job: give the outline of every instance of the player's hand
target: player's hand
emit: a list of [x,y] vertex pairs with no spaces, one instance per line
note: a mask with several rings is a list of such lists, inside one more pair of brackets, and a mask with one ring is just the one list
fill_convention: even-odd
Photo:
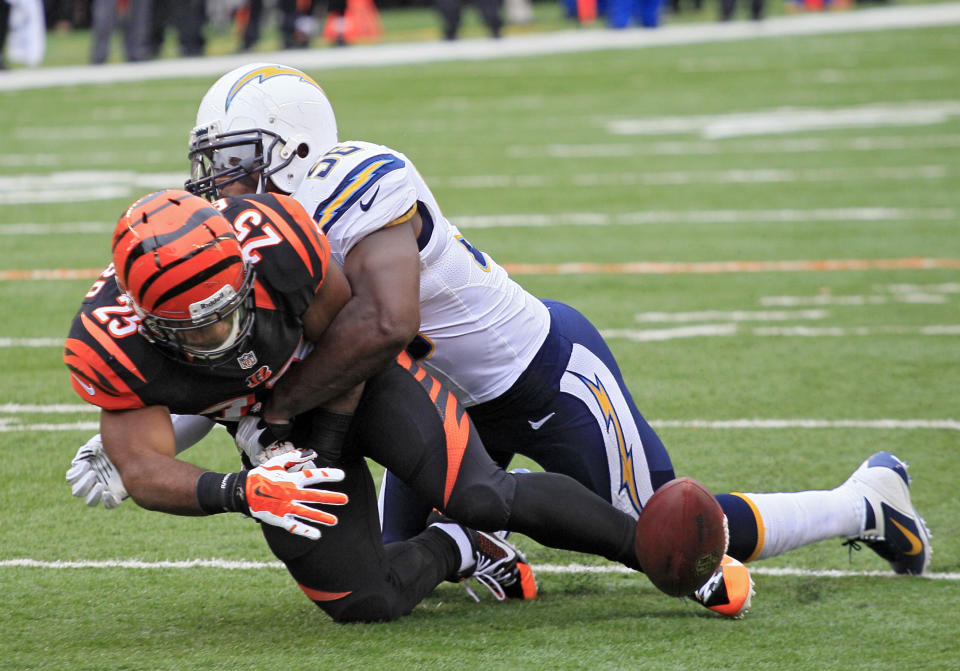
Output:
[[128,495],[119,473],[104,451],[99,433],[78,449],[66,474],[66,481],[72,485],[72,496],[85,499],[86,505],[93,507],[100,503],[107,509],[116,508]]
[[250,515],[266,523],[282,528],[291,533],[315,540],[320,539],[322,526],[335,526],[339,520],[336,516],[310,504],[343,505],[349,501],[347,495],[339,492],[311,488],[311,485],[326,482],[338,482],[344,479],[344,471],[332,468],[305,468],[315,456],[314,452],[294,450],[274,457],[262,465],[247,472],[244,491]]
[[287,453],[295,449],[293,443],[287,440],[292,430],[292,423],[283,424],[267,422],[264,418],[256,415],[247,415],[240,420],[235,437],[237,448],[247,456],[251,464],[255,467],[263,465],[274,457]]

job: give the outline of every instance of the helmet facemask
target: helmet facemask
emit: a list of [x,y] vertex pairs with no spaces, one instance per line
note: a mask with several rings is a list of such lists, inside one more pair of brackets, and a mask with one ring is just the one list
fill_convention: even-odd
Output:
[[286,168],[297,155],[293,152],[286,158],[274,163],[273,159],[276,148],[284,144],[284,140],[277,134],[263,129],[244,129],[219,133],[217,123],[209,127],[195,130],[191,133],[189,159],[191,163],[191,178],[185,184],[186,191],[213,201],[221,197],[220,190],[223,186],[240,181],[249,180],[252,193],[263,193],[267,191],[267,183],[270,175]]

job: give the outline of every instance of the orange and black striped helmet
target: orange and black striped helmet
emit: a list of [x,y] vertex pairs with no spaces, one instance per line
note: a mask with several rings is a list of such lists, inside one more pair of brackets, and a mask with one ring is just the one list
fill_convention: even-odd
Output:
[[253,328],[252,289],[255,272],[245,259],[231,223],[209,202],[185,191],[172,189],[152,193],[134,202],[121,217],[115,229],[112,244],[117,281],[143,322],[145,335],[158,345],[174,351],[188,361],[203,363],[221,359],[238,350]]

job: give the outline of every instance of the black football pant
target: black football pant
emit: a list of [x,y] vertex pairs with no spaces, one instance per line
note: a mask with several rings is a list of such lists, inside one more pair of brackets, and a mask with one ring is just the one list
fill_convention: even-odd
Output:
[[[410,612],[438,583],[452,576],[460,563],[456,547],[446,534],[430,527],[410,540],[382,545],[375,488],[364,458],[369,457],[391,471],[428,503],[470,528],[491,531],[506,529],[522,533],[546,546],[600,555],[639,570],[633,544],[635,520],[567,476],[555,473],[508,474],[490,458],[466,413],[452,394],[404,353],[392,364],[368,381],[349,432],[342,459],[333,465],[345,469],[346,477],[342,483],[325,483],[321,487],[346,493],[350,498],[348,505],[328,508],[341,520],[336,526],[324,530],[318,542],[304,539],[267,524],[261,527],[272,551],[283,561],[306,594],[337,621],[390,620]],[[302,448],[310,448],[309,417],[298,417],[293,442]]]

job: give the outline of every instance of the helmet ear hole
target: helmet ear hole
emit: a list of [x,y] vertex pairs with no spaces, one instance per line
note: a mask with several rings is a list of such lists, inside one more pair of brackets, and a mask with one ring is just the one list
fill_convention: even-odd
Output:
[[298,157],[302,159],[308,155],[310,150],[308,145],[302,142],[298,146],[296,152]]

